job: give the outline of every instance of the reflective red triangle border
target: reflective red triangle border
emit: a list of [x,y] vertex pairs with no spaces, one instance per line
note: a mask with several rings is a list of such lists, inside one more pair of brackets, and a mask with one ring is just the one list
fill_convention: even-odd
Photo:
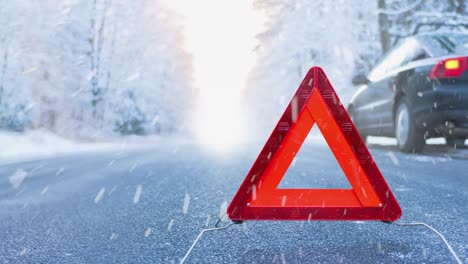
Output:
[[[399,205],[333,88],[322,69],[318,67],[313,67],[309,71],[283,114],[229,206],[226,212],[232,221],[261,220],[378,220],[390,222],[397,221],[401,216],[402,212]],[[276,189],[314,124],[318,126],[338,162],[351,185],[353,189]]]

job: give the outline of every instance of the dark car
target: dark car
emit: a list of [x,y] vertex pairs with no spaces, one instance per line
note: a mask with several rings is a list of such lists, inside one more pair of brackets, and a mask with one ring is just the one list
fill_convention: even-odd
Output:
[[425,140],[432,137],[445,137],[449,145],[462,146],[468,135],[468,72],[467,68],[468,44],[468,35],[462,34],[432,34],[415,36],[404,39],[392,49],[368,75],[358,74],[353,79],[354,85],[362,85],[353,97],[348,107],[349,114],[364,139],[369,135],[378,136],[396,137],[400,151],[407,152],[418,152],[422,150],[425,144]]

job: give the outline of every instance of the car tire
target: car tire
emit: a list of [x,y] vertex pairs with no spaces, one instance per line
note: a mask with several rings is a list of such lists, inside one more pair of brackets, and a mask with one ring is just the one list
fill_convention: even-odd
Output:
[[366,143],[368,135],[359,131],[357,123],[355,121],[355,114],[352,108],[349,108],[348,111],[347,111],[350,118],[354,125],[358,131],[358,132],[360,135],[364,143]]
[[459,138],[447,137],[446,140],[448,146],[458,149],[459,148],[464,148],[465,146],[465,138]]
[[406,98],[402,98],[399,102],[395,112],[394,121],[395,136],[397,140],[399,150],[403,152],[410,153],[417,153],[421,152],[425,145],[425,141],[424,134],[417,131],[414,122],[414,118],[411,113],[411,106]]

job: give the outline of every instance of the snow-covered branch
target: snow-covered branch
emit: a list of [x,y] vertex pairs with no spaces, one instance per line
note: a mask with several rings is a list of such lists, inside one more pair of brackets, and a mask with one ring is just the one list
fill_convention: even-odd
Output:
[[376,11],[380,14],[393,15],[391,16],[400,15],[411,11],[420,5],[425,0],[416,0],[402,8],[397,10],[383,9],[379,9]]

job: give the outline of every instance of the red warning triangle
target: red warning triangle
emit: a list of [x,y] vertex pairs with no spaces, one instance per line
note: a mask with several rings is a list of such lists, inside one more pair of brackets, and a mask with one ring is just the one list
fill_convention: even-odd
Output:
[[[307,74],[279,121],[227,210],[228,215],[232,221],[259,220],[371,220],[394,221],[401,217],[402,212],[396,200],[373,159],[344,108],[322,69],[314,66]],[[319,127],[325,139],[353,189],[277,189],[279,184],[314,124]]]

